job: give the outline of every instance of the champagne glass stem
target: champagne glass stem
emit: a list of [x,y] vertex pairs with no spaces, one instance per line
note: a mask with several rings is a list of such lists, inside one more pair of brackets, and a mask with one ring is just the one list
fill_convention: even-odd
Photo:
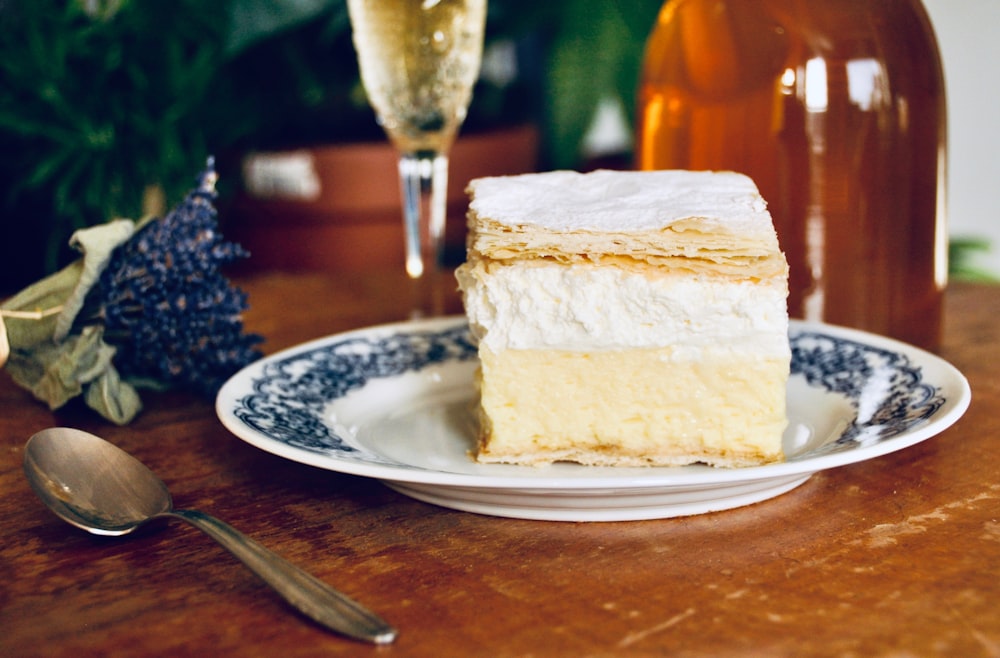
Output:
[[411,279],[420,279],[430,270],[436,271],[439,265],[446,219],[448,164],[447,154],[431,151],[419,151],[412,153],[402,153],[399,162],[399,169],[405,231],[406,270]]

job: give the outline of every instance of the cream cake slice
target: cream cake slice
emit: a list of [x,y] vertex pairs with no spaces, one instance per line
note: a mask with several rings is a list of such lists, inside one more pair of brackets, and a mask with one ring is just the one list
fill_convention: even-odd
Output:
[[599,171],[587,173],[557,171],[473,180],[469,186],[467,261],[456,271],[468,318],[479,348],[479,461],[540,465],[563,460],[592,465],[683,465],[700,462],[726,468],[782,461],[782,435],[787,423],[785,399],[790,360],[787,306],[787,265],[765,204],[751,178],[732,172],[659,171],[639,172]]

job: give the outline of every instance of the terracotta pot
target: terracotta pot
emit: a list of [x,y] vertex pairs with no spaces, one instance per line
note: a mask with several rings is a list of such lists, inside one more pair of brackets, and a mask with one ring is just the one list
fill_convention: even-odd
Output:
[[[251,269],[358,271],[403,266],[403,234],[396,154],[388,142],[336,144],[292,151],[254,154],[243,161],[244,190],[233,201],[222,220],[226,238],[240,243],[252,253],[245,266]],[[526,125],[483,133],[461,136],[452,150],[449,178],[446,260],[456,261],[464,256],[466,197],[464,190],[469,180],[477,177],[531,172],[536,168],[539,138],[536,127]]]

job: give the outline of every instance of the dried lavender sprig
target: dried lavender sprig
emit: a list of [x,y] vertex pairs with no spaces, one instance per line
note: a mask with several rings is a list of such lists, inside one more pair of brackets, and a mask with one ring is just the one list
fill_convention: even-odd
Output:
[[221,266],[250,255],[237,244],[224,241],[217,228],[217,215],[214,205],[217,176],[212,158],[199,177],[197,187],[163,219],[150,221],[117,251],[102,275],[98,288],[107,341],[119,349],[114,362],[124,376],[148,379],[214,395],[229,376],[261,355],[255,348],[262,340],[259,336],[244,333],[241,313],[247,309],[247,296],[222,274]]

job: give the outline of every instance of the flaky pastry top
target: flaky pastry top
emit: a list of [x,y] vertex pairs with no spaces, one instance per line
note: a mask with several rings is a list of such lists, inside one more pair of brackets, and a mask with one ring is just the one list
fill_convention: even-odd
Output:
[[587,173],[563,171],[475,179],[469,183],[469,257],[500,261],[541,258],[565,262],[631,261],[656,265],[686,262],[691,269],[731,269],[761,266],[768,276],[784,269],[784,261],[766,204],[750,177],[732,172],[671,170],[663,171],[598,171]]

